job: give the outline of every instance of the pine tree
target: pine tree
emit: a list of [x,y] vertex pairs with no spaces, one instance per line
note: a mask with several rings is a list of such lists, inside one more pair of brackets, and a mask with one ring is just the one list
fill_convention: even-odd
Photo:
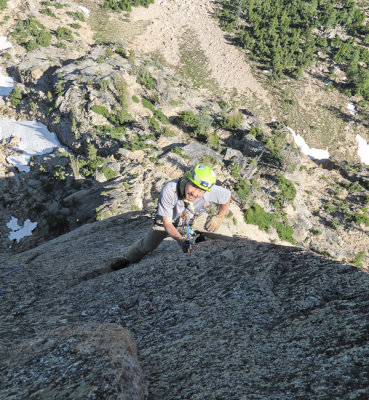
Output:
[[362,68],[359,73],[357,84],[357,93],[361,95],[367,100],[369,100],[369,70],[365,68]]

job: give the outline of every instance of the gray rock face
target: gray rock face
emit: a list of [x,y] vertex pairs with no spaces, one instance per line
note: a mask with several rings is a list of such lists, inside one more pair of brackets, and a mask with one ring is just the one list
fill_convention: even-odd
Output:
[[47,54],[42,50],[38,50],[34,52],[29,53],[24,56],[22,61],[15,67],[15,75],[18,81],[22,83],[33,83],[39,80],[47,69],[56,65],[60,65],[60,59],[59,50],[55,49],[49,48]]
[[254,136],[250,134],[248,134],[243,138],[241,146],[243,152],[246,156],[250,157],[254,157],[258,155],[263,151],[265,151],[265,147],[263,144],[256,140]]
[[84,324],[77,326],[68,326],[52,331],[41,332],[36,339],[27,339],[21,342],[10,354],[5,351],[1,354],[8,372],[8,382],[5,386],[6,398],[23,399],[32,397],[40,399],[92,399],[101,398],[108,399],[141,400],[144,396],[142,372],[137,359],[136,345],[130,333],[118,325],[114,324]]
[[190,143],[182,148],[182,152],[187,156],[191,158],[192,161],[198,162],[205,156],[210,156],[217,160],[219,162],[223,161],[222,160],[222,156],[218,153],[207,146],[197,143]]
[[[120,254],[126,245],[143,235],[150,223],[136,213],[112,218],[85,226],[31,250],[2,261],[1,294],[1,376],[7,376],[0,386],[0,398],[28,399],[37,389],[29,379],[29,371],[40,371],[35,376],[65,394],[69,387],[84,390],[79,398],[88,398],[95,388],[108,388],[97,398],[139,398],[142,388],[133,392],[140,379],[137,365],[130,367],[128,375],[122,375],[122,365],[128,365],[134,356],[117,355],[108,343],[115,342],[117,349],[131,347],[124,339],[125,333],[121,326],[131,331],[138,345],[139,359],[147,381],[148,399],[202,399],[365,399],[369,397],[367,366],[369,349],[367,341],[369,325],[367,320],[369,276],[359,269],[317,256],[301,249],[260,243],[239,239],[233,242],[207,241],[197,245],[194,255],[181,254],[174,241],[167,241],[139,263],[112,273],[108,266],[111,258]],[[133,377],[131,391],[137,396],[123,397],[123,377]],[[68,381],[63,375],[74,368],[76,372]],[[87,367],[87,380],[83,374]]]

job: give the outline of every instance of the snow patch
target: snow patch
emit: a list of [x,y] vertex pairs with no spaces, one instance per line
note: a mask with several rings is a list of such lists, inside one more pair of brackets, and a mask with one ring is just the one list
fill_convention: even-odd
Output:
[[90,14],[90,12],[86,7],[82,6],[78,6],[79,10],[80,9],[88,18]]
[[0,66],[0,96],[6,96],[11,93],[11,92],[16,86],[12,78],[4,75],[2,74],[2,70]]
[[0,51],[3,50],[5,50],[12,47],[12,44],[11,43],[7,41],[7,37],[1,36],[0,37]]
[[359,146],[358,149],[358,155],[360,158],[362,163],[369,165],[369,145],[365,139],[358,134],[355,136]]
[[312,159],[319,160],[325,159],[329,159],[329,153],[327,150],[323,150],[314,148],[310,148],[301,135],[295,133],[295,132],[292,128],[288,127],[287,128],[292,134],[295,142],[300,149],[302,153],[308,156]]
[[7,5],[8,8],[13,9],[16,7],[15,1],[17,0],[8,0]]
[[52,152],[54,148],[59,146],[62,147],[55,133],[49,131],[45,125],[36,121],[16,121],[8,118],[0,119],[0,140],[4,139],[9,139],[12,137],[16,137],[20,139],[15,150],[21,152],[21,154],[7,157],[7,161],[17,167],[19,171],[26,172],[30,171],[29,163],[31,158],[36,155],[40,155]]
[[350,114],[353,115],[355,115],[359,112],[356,109],[354,104],[353,103],[349,103],[347,106],[347,108]]
[[26,236],[32,236],[32,232],[36,227],[38,223],[36,222],[32,222],[28,219],[24,222],[24,226],[22,227],[18,225],[18,219],[14,217],[11,217],[11,220],[7,223],[7,227],[12,230],[8,236],[10,241],[15,240],[19,243],[20,240]]

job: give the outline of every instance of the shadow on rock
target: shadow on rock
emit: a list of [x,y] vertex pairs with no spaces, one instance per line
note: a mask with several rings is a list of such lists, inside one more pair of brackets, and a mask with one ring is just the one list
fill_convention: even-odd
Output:
[[[84,226],[29,251],[9,258],[6,267],[19,269],[2,280],[1,325],[1,341],[10,348],[1,357],[2,372],[7,374],[7,381],[0,386],[1,396],[6,398],[12,394],[24,399],[46,387],[59,399],[69,398],[65,394],[72,386],[84,398],[93,398],[91,394],[108,387],[103,399],[125,399],[119,376],[124,359],[139,375],[124,377],[135,385],[140,381],[139,367],[127,361],[118,344],[125,346],[119,332],[114,340],[116,351],[109,351],[95,359],[94,373],[90,374],[91,359],[87,350],[97,343],[99,355],[109,342],[110,331],[119,331],[121,326],[130,331],[137,342],[140,363],[145,375],[149,399],[276,399],[367,398],[369,381],[365,368],[368,352],[367,340],[369,329],[367,311],[369,306],[368,275],[355,267],[324,258],[298,248],[256,242],[239,238],[231,242],[212,240],[199,243],[193,255],[182,254],[172,240],[165,240],[159,248],[138,263],[116,272],[106,270],[111,258],[144,233],[151,222],[139,213],[131,213]],[[33,376],[30,383],[28,367],[19,369],[19,365],[26,365],[32,354],[45,366],[45,370],[32,363]],[[90,326],[81,337],[75,326]],[[107,336],[96,340],[96,331],[103,329]],[[69,342],[65,333],[69,330],[72,334]]]

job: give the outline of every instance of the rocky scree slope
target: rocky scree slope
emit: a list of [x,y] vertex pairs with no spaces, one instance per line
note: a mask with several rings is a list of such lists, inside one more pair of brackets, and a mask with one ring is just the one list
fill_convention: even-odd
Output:
[[[21,251],[89,222],[134,210],[153,211],[161,188],[168,179],[181,176],[191,165],[201,161],[213,165],[218,175],[219,182],[233,190],[234,200],[227,222],[236,235],[267,241],[297,243],[324,255],[347,261],[355,261],[359,255],[358,265],[366,267],[365,255],[368,248],[368,211],[365,205],[369,199],[367,170],[363,165],[353,166],[338,162],[319,166],[297,151],[288,128],[279,122],[265,124],[240,104],[236,109],[224,101],[190,88],[185,82],[176,78],[169,69],[138,55],[133,55],[122,45],[96,46],[82,58],[66,62],[58,68],[49,68],[31,83],[25,78],[30,71],[22,67],[22,61],[14,67],[22,84],[17,84],[22,98],[14,105],[14,96],[8,96],[3,110],[43,121],[72,152],[58,150],[50,155],[34,158],[30,174],[19,174],[4,158],[12,149],[12,143],[3,143],[4,161],[0,183],[3,189],[1,238],[4,251]],[[33,237],[14,244],[8,249],[8,231],[5,224],[15,212],[40,222]]]
[[[220,182],[233,191],[234,202],[226,222],[236,235],[266,241],[296,243],[326,256],[353,262],[359,266],[367,267],[368,231],[368,169],[363,165],[352,165],[335,161],[317,166],[296,150],[290,132],[283,123],[261,121],[242,96],[235,93],[222,99],[222,91],[216,94],[202,89],[194,90],[192,84],[179,76],[172,67],[142,55],[122,41],[92,43],[91,22],[75,3],[49,3],[34,2],[30,5],[13,4],[18,13],[5,8],[2,28],[9,32],[14,47],[2,53],[1,60],[8,73],[16,77],[17,87],[1,107],[2,115],[18,119],[36,119],[45,123],[71,152],[67,153],[60,149],[47,156],[34,158],[30,174],[20,173],[6,161],[6,156],[15,150],[13,141],[1,144],[0,246],[4,252],[20,252],[86,223],[135,210],[153,211],[163,182],[180,176],[194,163],[201,161],[214,165]],[[14,214],[23,222],[27,217],[39,223],[33,235],[9,246],[7,223]],[[50,41],[35,47],[33,43],[39,36]],[[100,14],[112,17],[106,10],[100,10]],[[35,40],[33,28],[39,32]]]
[[[31,250],[1,260],[12,272],[2,279],[0,341],[1,376],[0,393],[3,399],[53,398],[90,399],[98,397],[104,399],[238,399],[242,398],[265,399],[366,399],[368,395],[367,359],[369,350],[367,341],[368,275],[357,268],[324,258],[301,249],[240,239],[233,242],[207,241],[199,244],[194,255],[181,254],[173,240],[167,240],[155,251],[137,264],[116,272],[109,271],[110,258],[143,233],[149,227],[149,220],[138,213],[123,215],[86,225]],[[138,359],[143,371],[143,380],[131,336],[123,329],[129,329],[137,343]]]

